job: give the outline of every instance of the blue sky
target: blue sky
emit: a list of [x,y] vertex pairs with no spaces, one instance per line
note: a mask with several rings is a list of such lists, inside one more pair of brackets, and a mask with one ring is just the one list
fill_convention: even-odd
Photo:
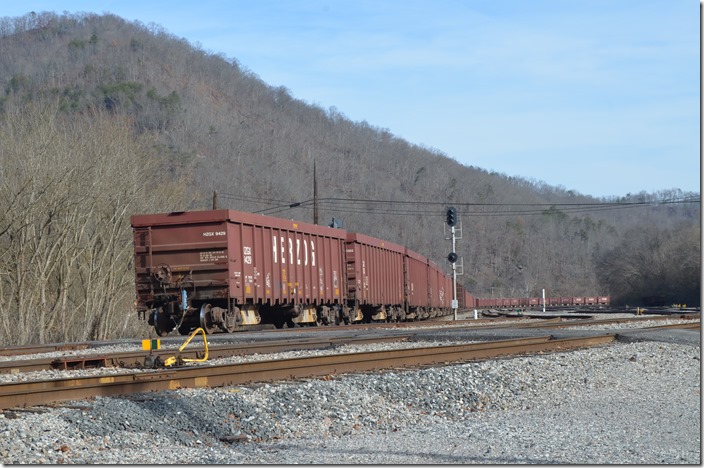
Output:
[[692,0],[251,0],[150,1],[118,0],[25,0],[18,2],[0,1],[0,16],[20,16],[33,11],[113,13],[127,20],[155,25],[208,51],[234,59],[272,86],[285,86],[294,97],[327,109],[333,107],[353,121],[365,121],[412,143],[434,148],[463,164],[538,181],[589,195],[606,196],[674,188],[699,192],[701,176],[700,133],[700,63],[699,2]]

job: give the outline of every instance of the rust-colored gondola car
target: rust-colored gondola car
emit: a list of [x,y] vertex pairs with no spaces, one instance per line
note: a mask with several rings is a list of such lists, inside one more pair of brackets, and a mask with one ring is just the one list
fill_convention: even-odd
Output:
[[404,268],[404,255],[405,247],[358,233],[348,233],[346,250],[348,288],[348,304],[351,310],[351,321],[395,321],[405,319]]
[[337,319],[341,314],[346,285],[345,244],[347,231],[231,210],[214,210],[131,216],[134,233],[137,308],[161,336],[176,328],[184,335],[197,327],[202,327],[209,333],[234,330],[239,324],[259,324],[263,318],[277,326],[284,324],[326,322]]
[[405,248],[405,270],[407,273],[407,319],[423,319],[429,317],[430,283],[428,264],[428,259],[422,255]]
[[[470,293],[466,289],[459,281],[457,284],[457,288],[458,308],[462,310],[469,309],[473,309],[477,307],[477,299]],[[452,280],[450,277],[450,287],[452,287]]]
[[432,261],[428,259],[427,264],[429,280],[430,284],[429,287],[428,308],[430,317],[436,317],[442,315],[444,311],[451,308],[453,297],[453,281],[451,277],[446,274]]

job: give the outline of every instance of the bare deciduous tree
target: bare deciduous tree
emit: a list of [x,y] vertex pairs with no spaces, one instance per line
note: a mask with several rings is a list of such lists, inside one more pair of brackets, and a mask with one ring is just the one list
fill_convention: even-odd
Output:
[[152,150],[152,142],[145,136],[135,139],[132,124],[127,119],[96,113],[85,119],[70,120],[58,112],[57,105],[45,106],[28,105],[10,108],[0,124],[0,198],[7,208],[0,221],[0,326],[3,344],[73,340],[99,339],[124,333],[132,319],[129,312],[133,296],[132,243],[129,216],[136,212],[178,208],[182,191],[171,179],[159,177],[161,160]]

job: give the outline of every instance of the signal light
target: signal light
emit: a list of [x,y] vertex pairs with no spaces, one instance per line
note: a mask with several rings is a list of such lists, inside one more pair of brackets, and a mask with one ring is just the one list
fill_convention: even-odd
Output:
[[456,253],[455,252],[451,252],[448,256],[447,258],[450,263],[454,263],[457,261],[458,257]]
[[449,207],[447,211],[447,224],[452,227],[456,225],[457,219],[457,211],[455,207]]

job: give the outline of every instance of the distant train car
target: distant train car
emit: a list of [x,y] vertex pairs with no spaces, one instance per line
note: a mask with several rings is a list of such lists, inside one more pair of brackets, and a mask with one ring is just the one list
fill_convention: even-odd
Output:
[[478,307],[477,304],[477,298],[468,291],[465,291],[465,307],[468,309],[474,309]]
[[429,288],[429,297],[428,306],[431,317],[437,316],[439,311],[451,307],[453,296],[453,290],[452,279],[447,275],[433,262],[428,260],[427,264],[430,283]]
[[468,308],[467,303],[467,296],[468,294],[466,290],[462,284],[458,282],[457,285],[457,292],[458,308],[460,309],[464,309]]
[[441,313],[446,313],[451,305],[453,290],[447,287],[449,277],[442,272],[436,265],[425,257],[408,249],[405,249],[406,270],[408,277],[407,289],[408,299],[407,319],[425,319],[433,317]]
[[497,301],[501,301],[493,298],[492,298],[478,298],[476,299],[477,305],[477,307],[482,308],[494,308],[498,307],[497,302]]
[[470,293],[466,289],[461,283],[457,283],[457,287],[458,309],[473,309],[478,307],[475,296]]
[[405,300],[405,283],[404,274],[405,248],[395,244],[358,233],[348,233],[346,251],[348,291],[348,300],[352,302],[354,321],[371,320],[405,320],[404,304]]
[[427,258],[408,249],[405,249],[405,259],[406,269],[408,277],[407,288],[409,310],[408,311],[408,318],[413,319],[425,314],[429,295],[429,281],[427,265]]
[[[454,291],[453,281],[452,277],[446,274],[436,265],[432,263],[431,267],[436,268],[437,273],[443,288],[438,291],[439,304],[438,310],[441,311],[452,308],[452,303]],[[460,298],[458,289],[457,296],[457,307],[459,307]]]
[[[495,308],[513,308],[520,307],[539,308],[543,307],[543,299],[539,297],[507,298],[480,298],[474,297],[475,307],[484,309]],[[545,298],[545,306],[550,307],[584,305],[608,305],[610,302],[610,296],[594,296],[578,297],[556,296]]]

